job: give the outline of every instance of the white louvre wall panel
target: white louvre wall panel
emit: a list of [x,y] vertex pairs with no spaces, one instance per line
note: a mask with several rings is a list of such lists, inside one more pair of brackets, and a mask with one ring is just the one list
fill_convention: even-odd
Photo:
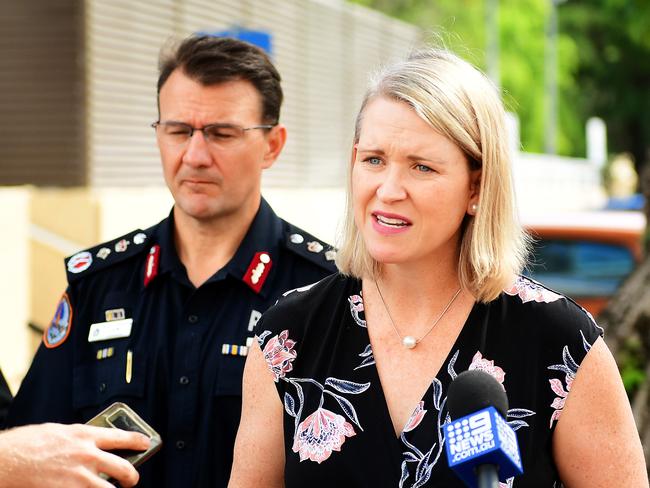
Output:
[[343,185],[349,156],[354,118],[363,94],[369,72],[395,54],[404,55],[419,40],[420,32],[414,27],[361,7],[347,4],[341,0],[169,0],[127,1],[86,0],[88,153],[90,185],[100,187],[164,185],[153,131],[148,125],[156,119],[155,88],[157,77],[157,59],[161,45],[173,36],[182,37],[194,32],[215,32],[236,26],[270,33],[272,37],[272,57],[282,76],[285,96],[281,117],[289,132],[288,142],[279,160],[264,176],[264,187],[330,187]]

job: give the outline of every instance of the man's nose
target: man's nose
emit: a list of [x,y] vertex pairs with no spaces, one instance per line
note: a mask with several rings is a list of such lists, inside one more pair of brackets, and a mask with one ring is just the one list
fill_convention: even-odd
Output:
[[205,138],[204,133],[200,130],[194,130],[192,135],[188,141],[183,156],[183,162],[190,165],[197,166],[205,166],[211,164],[212,161],[212,157],[208,143]]

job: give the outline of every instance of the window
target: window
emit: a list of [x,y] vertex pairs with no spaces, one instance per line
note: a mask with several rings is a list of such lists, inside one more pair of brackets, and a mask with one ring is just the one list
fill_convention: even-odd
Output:
[[635,268],[635,260],[631,251],[625,246],[613,244],[581,240],[541,239],[535,243],[533,255],[529,262],[527,275],[539,281],[558,292],[573,298],[588,297],[608,297],[612,295],[624,279]]

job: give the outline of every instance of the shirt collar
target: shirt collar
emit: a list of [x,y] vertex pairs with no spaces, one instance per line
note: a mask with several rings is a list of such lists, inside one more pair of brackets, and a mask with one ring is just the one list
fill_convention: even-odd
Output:
[[[247,271],[257,260],[258,253],[265,253],[269,255],[271,266],[268,275],[264,277],[264,282],[271,282],[276,272],[280,254],[279,250],[283,237],[283,228],[282,221],[274,212],[265,199],[261,198],[260,207],[237,251],[225,268],[232,276],[248,284],[246,277]],[[258,293],[265,298],[267,287],[262,285]]]
[[[271,268],[264,280],[270,282],[275,274],[280,253],[280,248],[283,237],[283,226],[282,221],[274,212],[265,199],[261,198],[260,206],[245,236],[231,260],[211,277],[207,282],[216,281],[222,279],[228,274],[250,286],[245,279],[248,270],[258,254],[262,252],[268,254],[271,260]],[[159,274],[178,271],[186,276],[185,269],[178,256],[174,241],[174,218],[172,209],[169,216],[160,223],[155,230],[152,242],[160,245],[160,260],[158,270]],[[262,286],[258,293],[264,297],[266,287]]]

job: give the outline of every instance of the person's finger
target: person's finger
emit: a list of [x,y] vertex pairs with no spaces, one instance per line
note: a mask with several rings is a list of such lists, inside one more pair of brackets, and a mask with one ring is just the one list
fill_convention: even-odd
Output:
[[97,471],[117,480],[123,488],[128,488],[133,486],[139,481],[139,474],[135,468],[126,460],[109,452],[99,451],[96,467]]
[[103,450],[119,449],[146,450],[149,446],[150,442],[148,437],[138,432],[133,432],[117,429],[98,427],[93,427],[93,435],[96,446]]

